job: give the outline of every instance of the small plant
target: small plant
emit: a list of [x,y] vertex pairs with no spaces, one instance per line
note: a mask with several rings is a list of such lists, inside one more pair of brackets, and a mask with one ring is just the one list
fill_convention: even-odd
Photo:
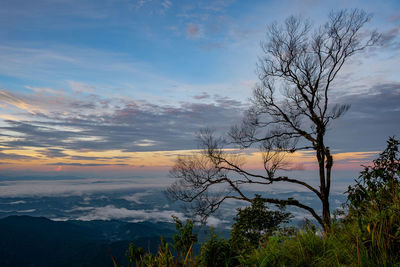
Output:
[[192,220],[187,220],[185,225],[178,217],[173,216],[178,233],[174,234],[173,239],[173,243],[167,242],[164,237],[160,237],[160,242],[157,254],[154,255],[150,253],[146,254],[144,249],[140,247],[136,247],[133,243],[130,244],[128,249],[125,254],[128,258],[129,266],[134,266],[149,267],[163,267],[198,266],[196,257],[193,257],[192,252],[193,245],[197,242],[197,234],[192,233],[194,225]]
[[140,247],[136,247],[133,243],[130,243],[128,249],[125,254],[128,259],[129,265],[127,266],[131,266],[131,264],[135,263],[136,265],[140,262],[142,261],[144,254],[145,256],[145,251],[144,249]]
[[279,210],[270,210],[266,205],[265,201],[257,194],[250,207],[239,209],[235,219],[234,217],[235,223],[233,224],[231,236],[231,244],[235,250],[239,251],[257,248],[260,243],[262,243],[263,239],[275,231],[283,223],[287,223],[291,217],[290,213],[284,212],[284,207],[279,207]]
[[177,253],[177,258],[181,258],[182,262],[187,262],[188,258],[191,257],[191,254],[193,246],[198,240],[197,236],[198,235],[193,233],[193,228],[194,226],[193,221],[189,220],[186,221],[186,224],[183,224],[181,220],[177,217],[176,216],[172,216],[176,226],[177,233],[173,235],[173,239]]
[[231,245],[229,241],[223,238],[221,238],[211,230],[210,235],[207,241],[202,245],[201,250],[199,262],[202,266],[213,267],[217,267],[222,266],[220,267],[237,266],[237,261]]

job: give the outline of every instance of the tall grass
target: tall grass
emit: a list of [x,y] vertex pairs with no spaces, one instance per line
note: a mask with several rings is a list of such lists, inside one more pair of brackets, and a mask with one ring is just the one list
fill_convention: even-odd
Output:
[[379,213],[371,214],[370,220],[368,224],[359,222],[358,220],[353,218],[340,222],[333,223],[330,232],[324,233],[309,225],[290,236],[283,234],[278,234],[269,237],[264,244],[250,254],[241,256],[241,266],[357,266],[400,266],[400,218],[399,201],[394,199],[393,207],[389,207]]
[[271,236],[263,246],[256,250],[251,255],[242,257],[241,266],[340,266],[344,264],[350,266],[357,261],[356,249],[353,243],[351,242],[342,235],[334,234],[324,234],[312,227],[309,226],[296,232],[293,236],[279,235]]
[[[230,247],[229,240],[225,240],[214,235],[210,235],[210,240],[204,244],[198,256],[192,253],[192,244],[188,251],[181,257],[173,256],[174,244],[169,243],[162,240],[157,255],[147,254],[141,257],[132,266],[229,266],[361,266],[400,266],[400,204],[399,197],[393,199],[393,204],[378,212],[372,205],[370,211],[366,211],[367,217],[359,218],[350,216],[340,221],[333,222],[329,232],[323,232],[310,224],[290,233],[282,231],[266,237],[265,241],[260,243],[259,247],[244,255],[239,255],[229,251]],[[234,254],[235,259],[229,257]]]
[[241,254],[233,251],[229,239],[223,239],[212,233],[208,241],[204,243],[199,255],[193,255],[192,250],[193,242],[187,251],[180,256],[172,251],[176,250],[175,244],[161,240],[158,253],[154,255],[150,254],[140,255],[131,266],[211,266],[215,267],[222,266],[352,266],[400,266],[400,196],[397,192],[391,202],[386,204],[384,210],[373,203],[364,209],[362,217],[349,213],[344,219],[333,221],[329,232],[323,232],[310,223],[301,228],[290,231],[279,231],[266,237],[256,249],[250,249]]

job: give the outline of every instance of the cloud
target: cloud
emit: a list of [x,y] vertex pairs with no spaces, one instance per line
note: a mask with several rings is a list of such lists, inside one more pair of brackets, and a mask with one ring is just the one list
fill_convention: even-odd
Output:
[[242,103],[236,100],[234,100],[228,97],[222,97],[218,95],[215,95],[214,97],[216,102],[221,106],[225,107],[240,106],[242,105]]
[[216,12],[221,12],[225,10],[228,7],[235,1],[233,0],[214,0],[216,1],[211,1],[204,5],[203,8],[206,10],[208,10]]
[[161,2],[162,7],[166,10],[170,8],[172,6],[172,2],[169,0],[165,0]]
[[65,93],[63,89],[59,89],[57,90],[52,88],[42,87],[37,87],[25,86],[25,88],[29,89],[37,93],[48,93],[58,95]]
[[137,204],[143,204],[142,200],[140,199],[146,196],[152,195],[152,193],[150,192],[139,192],[131,195],[129,195],[123,196],[120,198],[126,200],[130,202],[135,202]]
[[134,145],[141,147],[149,147],[157,145],[158,143],[157,141],[148,139],[142,139],[137,141],[136,142],[135,140]]
[[69,81],[69,84],[72,90],[77,93],[91,93],[95,92],[96,89],[95,86],[86,84],[81,82],[73,81]]
[[207,219],[206,224],[207,226],[212,227],[217,227],[224,223],[228,223],[228,221],[226,220],[222,220],[213,216],[209,216]]
[[[92,19],[103,19],[108,16],[106,12],[103,8],[99,8],[98,3],[99,1],[81,1],[72,0],[68,1],[37,1],[33,3],[29,1],[23,1],[25,9],[21,9],[21,2],[10,1],[3,5],[3,12],[9,16],[18,17],[22,20],[29,21],[33,19],[37,20],[38,18],[49,17],[61,21],[65,18],[69,19],[73,18],[76,20],[81,18]],[[52,25],[46,25],[49,27]]]
[[397,27],[395,27],[385,32],[381,33],[381,43],[384,48],[400,48],[400,42],[398,39],[398,38],[400,35],[400,29]]
[[23,200],[17,200],[19,201],[14,201],[7,204],[13,205],[24,204],[27,202]]
[[223,43],[217,42],[208,42],[210,43],[205,43],[201,45],[200,46],[201,49],[210,50],[217,49],[221,49],[225,48],[225,45],[221,44]]
[[173,3],[169,0],[138,0],[135,6],[137,10],[141,10],[145,9],[150,15],[157,14],[163,15],[171,8],[172,4]]
[[186,28],[186,36],[189,38],[196,38],[200,37],[200,30],[199,26],[192,23],[189,23]]
[[397,14],[390,17],[389,20],[389,21],[394,22],[398,22],[396,21],[400,20],[400,12],[398,13]]
[[74,155],[76,156],[68,156],[68,159],[75,160],[103,160],[120,159],[130,159],[134,157],[124,156],[119,156],[107,157],[89,156],[78,156]]
[[211,97],[207,92],[203,92],[199,95],[194,96],[194,99],[199,100],[205,99],[209,99]]
[[34,159],[35,157],[28,156],[26,155],[22,155],[10,153],[6,153],[0,152],[0,159],[5,160],[19,160]]
[[18,210],[15,212],[20,213],[31,213],[36,211],[36,209],[28,209],[26,210]]
[[[133,99],[103,98],[93,94],[84,98],[78,98],[71,96],[56,97],[48,93],[43,93],[39,96],[31,93],[13,93],[9,91],[3,90],[4,95],[11,96],[22,105],[16,105],[20,114],[24,114],[25,119],[17,120],[5,120],[1,128],[17,138],[1,139],[0,144],[6,147],[16,149],[28,147],[43,148],[40,153],[49,157],[61,157],[78,160],[91,160],[77,155],[70,156],[64,150],[82,151],[87,150],[96,151],[119,150],[125,152],[190,149],[195,148],[194,135],[199,129],[207,126],[213,127],[222,132],[226,130],[240,118],[245,106],[241,102],[225,97],[216,96],[213,100],[203,103],[182,102],[177,105],[159,105]],[[10,98],[0,98],[0,102],[10,103]],[[40,112],[30,113],[36,107],[41,107]],[[209,96],[203,93],[200,97],[205,98]],[[92,161],[102,159],[92,157]],[[31,107],[27,111],[26,106]]]
[[[66,92],[73,89],[79,92],[90,92],[107,89],[107,85],[112,84],[113,88],[122,86],[127,83],[132,83],[132,80],[146,77],[155,80],[160,79],[167,80],[167,78],[159,77],[155,76],[155,71],[149,70],[149,65],[143,62],[138,62],[131,54],[115,51],[110,51],[93,48],[88,48],[71,45],[62,44],[58,45],[50,45],[47,43],[41,43],[38,45],[25,46],[20,44],[0,45],[0,59],[3,63],[0,67],[1,74],[16,78],[24,82],[36,82],[56,85],[59,92]],[[54,88],[42,88],[35,86],[29,86],[29,89],[39,92],[54,90]]]
[[150,180],[130,178],[120,179],[104,179],[90,178],[88,179],[38,180],[3,181],[0,181],[0,198],[17,197],[26,197],[63,196],[79,196],[102,192],[114,192],[131,190],[158,189],[166,187],[170,181],[167,179],[154,179]]
[[39,113],[41,111],[40,107],[31,105],[22,99],[19,98],[14,95],[10,92],[4,90],[0,90],[0,101],[7,104],[14,106],[17,108],[21,109],[30,113],[33,114]]
[[50,113],[60,115],[79,114],[83,110],[95,113],[94,109],[104,109],[107,102],[107,100],[103,99],[97,95],[92,94],[82,99],[65,95],[61,93],[56,95],[48,91],[44,91],[32,93],[20,93],[9,90],[0,90],[0,103],[4,103],[33,115],[37,115],[43,117]]
[[[178,105],[156,104],[132,99],[102,98],[96,95],[80,99],[70,96],[56,97],[50,93],[43,93],[39,96],[34,93],[14,93],[3,89],[5,97],[0,99],[4,103],[16,101],[19,115],[24,114],[25,119],[15,120],[5,120],[0,129],[8,133],[0,142],[4,149],[18,149],[33,148],[44,156],[51,158],[57,157],[75,161],[121,159],[133,158],[129,156],[80,156],[79,151],[101,151],[118,150],[123,152],[162,151],[193,149],[197,148],[194,135],[202,128],[207,127],[215,128],[218,133],[224,133],[233,125],[240,121],[247,106],[242,102],[216,94],[212,96],[205,92],[194,96],[198,100],[207,99],[207,103],[182,101]],[[400,101],[400,83],[395,82],[377,83],[353,93],[335,94],[332,90],[331,104],[340,103],[352,104],[350,110],[342,117],[332,122],[327,137],[329,146],[340,151],[380,151],[389,135],[400,135],[400,111],[398,105]],[[105,166],[107,162],[72,162],[64,160],[53,164],[59,166],[65,165],[76,166]],[[5,159],[30,158],[28,156],[2,152],[0,157]],[[38,105],[42,111],[32,114],[26,105],[34,109]],[[70,150],[76,152],[70,156]]]
[[88,167],[105,166],[128,166],[128,164],[121,164],[115,163],[111,164],[93,163],[78,163],[74,162],[72,163],[59,162],[55,163],[51,163],[47,165],[54,166],[83,166]]
[[141,7],[148,3],[152,2],[152,0],[139,0],[137,3],[138,7]]
[[62,149],[50,148],[48,148],[40,152],[41,154],[47,157],[53,158],[64,157],[69,156],[65,153],[64,153]]
[[339,149],[342,151],[380,151],[384,149],[387,138],[394,135],[400,136],[400,110],[399,106],[400,100],[400,82],[387,82],[373,85],[366,90],[360,93],[343,95],[332,95],[334,98],[332,104],[338,103],[351,105],[350,110],[340,118],[332,122],[327,133],[327,144],[332,148]]
[[85,221],[98,220],[122,220],[136,222],[150,221],[161,222],[173,222],[172,215],[176,216],[182,220],[186,219],[183,213],[170,210],[160,210],[156,209],[150,210],[132,210],[124,208],[119,208],[113,205],[109,205],[102,207],[95,207],[91,208],[85,207],[86,211],[85,215],[80,216],[76,219]]
[[[181,212],[170,210],[165,210],[153,209],[149,210],[141,209],[135,210],[129,209],[122,207],[117,207],[113,205],[108,205],[101,207],[78,207],[74,209],[70,210],[70,212],[79,211],[85,211],[85,214],[77,217],[75,219],[84,221],[99,220],[121,220],[135,222],[151,221],[154,222],[173,222],[172,215],[177,217],[181,220],[185,220],[188,218]],[[211,215],[207,220],[206,224],[211,227],[217,227],[223,223],[227,223],[227,221],[219,219]]]

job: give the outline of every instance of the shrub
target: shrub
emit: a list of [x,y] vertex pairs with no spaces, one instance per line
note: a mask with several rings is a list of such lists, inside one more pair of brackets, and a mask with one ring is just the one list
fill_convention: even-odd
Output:
[[265,237],[275,231],[283,223],[287,223],[291,217],[290,213],[284,212],[282,207],[278,210],[270,210],[265,204],[260,195],[256,195],[250,207],[239,209],[235,218],[234,219],[235,222],[232,227],[231,240],[232,247],[237,251],[243,253],[247,251],[258,247]]
[[218,235],[211,231],[210,236],[206,242],[202,245],[200,254],[200,258],[199,260],[201,265],[204,266],[211,267],[236,266],[236,262],[235,255],[232,249],[231,245],[229,241],[223,238],[219,238]]

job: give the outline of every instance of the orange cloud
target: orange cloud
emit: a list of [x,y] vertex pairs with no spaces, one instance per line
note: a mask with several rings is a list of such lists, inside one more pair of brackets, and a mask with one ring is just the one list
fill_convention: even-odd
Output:
[[42,111],[39,107],[31,105],[24,101],[20,99],[5,91],[1,90],[0,91],[0,101],[4,101],[4,102],[14,106],[22,110],[24,110],[32,114],[36,114],[37,112]]
[[[2,164],[0,164],[0,169],[30,169],[34,171],[77,171],[81,170],[90,171],[90,170],[127,171],[139,169],[154,170],[166,170],[170,169],[177,157],[199,152],[198,150],[185,150],[163,151],[141,152],[126,152],[119,150],[101,151],[103,152],[89,151],[84,152],[68,150],[63,150],[65,157],[48,157],[41,153],[44,149],[33,149],[27,148],[24,150],[14,150],[10,149],[2,151],[3,157]],[[355,170],[360,169],[360,165],[369,164],[378,153],[377,151],[368,151],[366,152],[356,152],[334,153],[334,169],[351,169]],[[303,151],[286,155],[287,168],[299,170],[306,169],[316,169],[317,165],[313,151]],[[263,169],[262,153],[255,151],[251,151],[245,154],[241,154],[240,160],[244,161],[246,169]],[[27,157],[22,160],[17,157],[6,158],[7,154]],[[238,150],[226,150],[232,154]]]

